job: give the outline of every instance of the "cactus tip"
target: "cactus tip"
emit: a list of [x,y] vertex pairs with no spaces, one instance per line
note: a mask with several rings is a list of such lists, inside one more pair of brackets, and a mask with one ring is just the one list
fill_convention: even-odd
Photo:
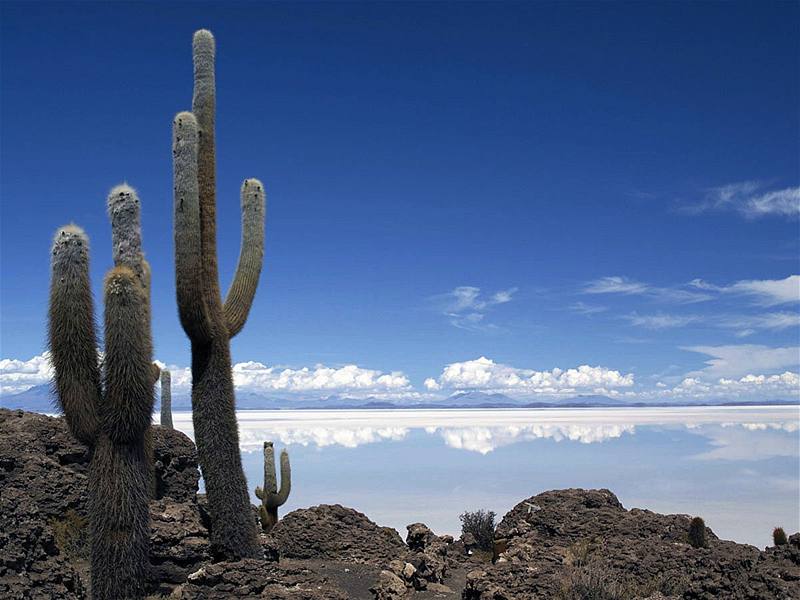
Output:
[[85,256],[89,249],[89,238],[83,229],[76,224],[70,223],[57,229],[53,237],[52,252],[54,256],[59,255],[68,255],[73,256],[80,254]]
[[213,35],[208,29],[200,29],[193,34],[193,46],[195,50],[210,50],[213,54],[215,47],[215,40]]
[[138,283],[138,279],[132,270],[128,266],[121,265],[113,268],[108,272],[105,278],[105,282],[107,293],[115,295],[120,294],[125,292]]
[[122,183],[112,188],[107,197],[107,206],[110,213],[120,208],[132,205],[135,206],[139,204],[139,199],[135,189],[130,186],[126,183]]

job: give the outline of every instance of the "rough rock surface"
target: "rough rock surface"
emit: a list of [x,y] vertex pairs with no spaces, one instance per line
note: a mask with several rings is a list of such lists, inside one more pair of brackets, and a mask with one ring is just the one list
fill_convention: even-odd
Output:
[[516,598],[553,598],[567,587],[581,585],[592,578],[615,583],[632,596],[645,597],[658,593],[671,597],[700,600],[722,598],[740,599],[800,598],[800,536],[792,536],[795,541],[787,547],[761,552],[754,547],[720,540],[707,529],[708,547],[695,549],[686,541],[691,517],[684,515],[662,515],[639,509],[625,510],[614,494],[607,490],[586,490],[570,489],[544,493],[519,503],[503,519],[497,528],[496,538],[507,540],[507,549],[493,566],[474,570],[468,574],[463,600],[496,600]]
[[300,565],[286,565],[248,559],[235,562],[223,562],[208,565],[189,575],[189,581],[175,589],[170,597],[182,600],[222,600],[232,598],[258,598],[264,600],[348,600],[348,596],[327,579]]
[[0,529],[0,598],[15,600],[83,599],[87,596],[78,573],[58,548],[53,531],[46,516],[40,512],[35,502],[22,491],[14,488],[4,488],[0,494],[0,514],[4,517]]
[[198,468],[198,463],[196,447],[189,437],[179,431],[155,425],[152,428],[152,437],[154,460],[155,482],[156,486],[155,495],[156,499],[169,498],[175,501],[182,502],[193,500],[197,492],[200,475]]
[[150,541],[150,558],[153,569],[153,579],[163,584],[175,584],[184,582],[189,574],[196,571],[203,563],[210,560],[210,545],[207,528],[203,525],[197,505],[191,502],[178,503],[168,499],[161,499],[150,503],[151,530]]
[[326,559],[383,565],[406,552],[407,548],[397,532],[392,528],[380,527],[363,514],[355,510],[338,505],[319,505],[306,509],[295,510],[283,517],[270,533],[278,544],[281,557],[300,559]]

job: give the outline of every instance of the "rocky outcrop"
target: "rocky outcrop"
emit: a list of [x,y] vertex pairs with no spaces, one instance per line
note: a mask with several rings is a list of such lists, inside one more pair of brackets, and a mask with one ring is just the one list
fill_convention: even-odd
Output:
[[[86,478],[90,456],[89,449],[75,440],[69,433],[63,419],[15,410],[0,409],[0,513],[4,517],[0,535],[0,598],[84,598],[86,593],[81,577],[85,576],[88,538]],[[190,439],[180,432],[155,426],[152,430],[155,484],[159,499],[151,504],[151,558],[154,580],[165,583],[185,581],[185,576],[208,559],[207,533],[194,502],[199,476],[195,449]]]
[[221,562],[208,565],[189,575],[188,582],[176,588],[170,597],[181,600],[226,600],[232,598],[259,598],[263,600],[348,600],[348,596],[331,582],[301,565],[287,565],[248,559],[235,562]]
[[719,540],[709,528],[706,533],[708,548],[693,548],[686,539],[691,517],[684,515],[662,515],[639,509],[626,510],[611,491],[570,489],[543,493],[519,503],[503,519],[496,529],[496,537],[505,541],[506,548],[495,565],[470,571],[463,600],[499,600],[503,598],[552,597],[570,587],[614,585],[630,596],[646,597],[657,593],[686,599],[739,598],[800,598],[800,562],[795,551],[790,548],[761,552],[755,547]]
[[407,548],[396,531],[390,528],[380,527],[363,514],[355,510],[338,505],[320,505],[305,509],[299,509],[287,514],[271,531],[271,535],[277,543],[282,557],[298,559],[326,559],[359,563],[375,564],[381,566],[406,552]]

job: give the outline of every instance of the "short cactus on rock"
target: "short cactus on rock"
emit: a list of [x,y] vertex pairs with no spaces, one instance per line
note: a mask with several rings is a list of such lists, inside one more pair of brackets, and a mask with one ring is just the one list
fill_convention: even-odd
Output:
[[160,399],[161,404],[160,417],[160,422],[161,426],[169,429],[173,429],[172,413],[171,408],[171,372],[165,369],[161,370],[160,379],[160,386],[161,390]]
[[241,461],[230,349],[230,340],[243,328],[254,299],[263,260],[265,205],[264,188],[259,180],[246,179],[241,187],[242,241],[239,260],[231,287],[223,303],[219,284],[216,245],[215,61],[215,41],[210,31],[200,30],[193,37],[194,89],[191,112],[178,113],[173,122],[174,211],[175,264],[177,300],[181,324],[191,343],[192,361],[192,416],[199,461],[205,483],[211,524],[210,535],[215,554],[232,560],[261,557],[263,553],[259,542],[257,526],[250,513],[250,497]]
[[703,519],[699,517],[696,517],[691,520],[688,535],[689,544],[696,548],[703,548],[707,546],[706,533],[706,527]]
[[773,531],[773,541],[775,546],[786,545],[788,544],[787,536],[783,528],[777,526]]
[[273,442],[264,442],[264,488],[257,487],[255,492],[257,497],[262,500],[259,512],[262,527],[265,532],[269,532],[278,522],[278,508],[286,502],[291,490],[291,470],[288,453],[286,449],[281,452],[280,461],[281,484],[278,490],[276,475]]
[[142,256],[138,198],[133,188],[124,185],[113,188],[107,200],[112,229],[114,266],[105,277],[105,352],[102,363],[98,354],[89,271],[89,241],[82,229],[74,225],[64,226],[56,232],[52,248],[48,334],[57,400],[73,435],[92,449],[88,480],[92,595],[94,600],[144,597],[148,572],[149,522],[148,500],[150,496],[152,469],[150,464],[149,433],[157,368],[153,366],[149,297],[149,267]]

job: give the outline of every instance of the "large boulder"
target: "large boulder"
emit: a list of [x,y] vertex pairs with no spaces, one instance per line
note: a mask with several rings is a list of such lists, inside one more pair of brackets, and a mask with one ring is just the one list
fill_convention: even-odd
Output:
[[181,600],[226,600],[232,598],[258,598],[262,600],[348,600],[347,595],[326,578],[315,573],[311,569],[298,565],[287,565],[250,559],[235,562],[223,562],[206,565],[188,577],[188,582],[174,589],[170,598]]
[[691,518],[687,515],[663,515],[640,509],[626,510],[613,493],[607,490],[568,489],[543,493],[519,503],[503,518],[496,531],[497,538],[504,541],[505,550],[494,565],[470,571],[463,597],[467,600],[498,600],[502,598],[552,597],[567,590],[582,590],[593,586],[608,595],[614,588],[626,590],[626,594],[644,597],[660,594],[688,599],[725,598],[757,599],[800,598],[800,585],[790,580],[800,564],[791,549],[760,552],[756,547],[720,540],[707,528],[707,548],[694,548],[688,543],[687,535]]
[[393,529],[379,526],[363,514],[355,510],[338,505],[320,505],[305,509],[296,510],[283,517],[270,533],[278,545],[281,557],[301,559],[326,559],[350,562],[375,564],[381,566],[406,552],[407,548],[397,532]]

